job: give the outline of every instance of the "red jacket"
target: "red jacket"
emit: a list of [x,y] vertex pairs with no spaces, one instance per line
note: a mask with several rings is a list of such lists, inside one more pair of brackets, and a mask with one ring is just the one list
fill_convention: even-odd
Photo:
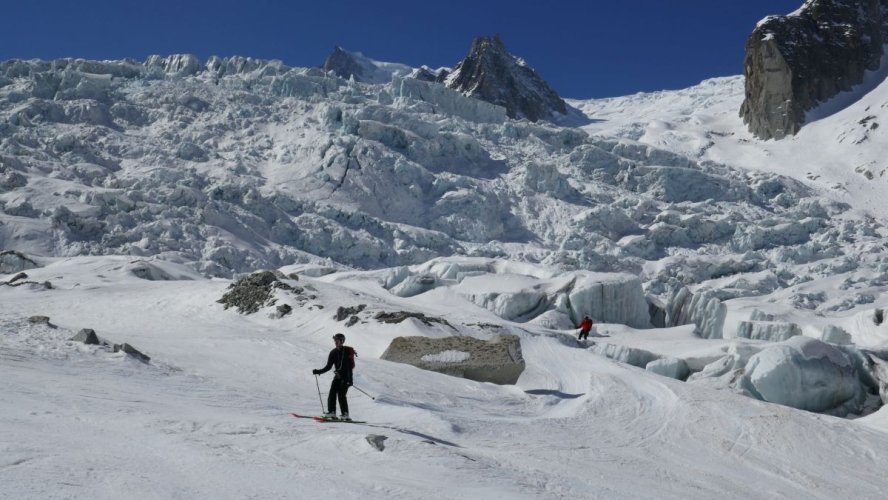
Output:
[[577,327],[583,330],[588,330],[592,328],[593,323],[591,319],[585,318]]

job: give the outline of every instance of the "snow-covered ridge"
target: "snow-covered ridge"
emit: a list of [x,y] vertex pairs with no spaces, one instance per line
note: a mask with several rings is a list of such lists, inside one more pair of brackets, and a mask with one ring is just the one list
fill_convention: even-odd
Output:
[[[324,71],[331,71],[336,75],[347,80],[352,79],[360,82],[382,84],[390,82],[393,77],[402,77],[417,74],[416,69],[403,64],[379,61],[366,57],[362,53],[349,51],[337,46],[327,58],[323,66]],[[428,73],[432,71],[426,69]]]

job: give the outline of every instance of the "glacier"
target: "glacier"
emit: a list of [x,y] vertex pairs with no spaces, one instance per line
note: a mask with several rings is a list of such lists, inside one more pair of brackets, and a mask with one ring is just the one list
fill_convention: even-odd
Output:
[[[370,472],[354,478],[361,495],[394,497],[419,490],[379,489],[375,477],[398,482],[389,469],[409,469],[406,477],[437,477],[442,463],[456,481],[473,482],[473,473],[497,485],[485,493],[538,496],[617,495],[598,480],[569,473],[574,455],[619,479],[627,496],[650,496],[670,476],[668,496],[777,494],[800,497],[816,488],[825,496],[876,496],[885,485],[834,473],[837,460],[874,477],[884,468],[888,282],[881,141],[885,88],[878,87],[844,110],[808,124],[791,141],[758,141],[747,134],[735,112],[743,95],[741,78],[715,78],[688,89],[568,103],[589,118],[581,123],[512,120],[502,108],[400,72],[370,83],[250,57],[209,58],[182,55],[150,56],[146,61],[20,60],[0,62],[0,364],[11,409],[1,428],[14,430],[2,458],[45,478],[87,456],[76,451],[100,443],[97,471],[112,477],[120,460],[154,478],[170,476],[157,456],[136,457],[117,448],[130,434],[157,445],[160,454],[208,463],[222,456],[218,469],[196,471],[227,487],[246,470],[268,484],[244,479],[254,494],[280,495],[293,481],[276,467],[345,446],[348,460],[332,459],[337,468],[357,463]],[[292,405],[317,405],[318,389],[303,369],[327,354],[332,332],[344,332],[360,353],[358,385],[381,396],[352,403],[390,434],[383,462],[353,441],[359,430],[329,430],[312,437],[279,422]],[[455,365],[465,361],[468,343],[503,335],[519,343],[525,365],[495,386],[379,359],[397,337],[464,340],[430,353],[428,364]],[[262,269],[287,283],[246,315],[218,303],[232,281]],[[85,328],[150,355],[150,362],[68,340]],[[596,323],[590,339],[578,341],[575,325],[587,313]],[[83,433],[72,435],[59,415],[73,408]],[[771,471],[789,465],[796,475],[776,480]],[[33,396],[32,380],[42,382],[49,399]],[[3,471],[20,494],[31,486]],[[324,471],[305,470],[306,485],[322,477]],[[108,496],[115,486],[99,485],[89,491]],[[687,474],[687,464],[702,470],[701,479]]]

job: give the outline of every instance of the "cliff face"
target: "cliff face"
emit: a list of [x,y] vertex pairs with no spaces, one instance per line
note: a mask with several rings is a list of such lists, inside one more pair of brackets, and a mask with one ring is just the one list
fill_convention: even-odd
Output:
[[500,38],[496,35],[492,37],[479,37],[474,40],[469,55],[456,66],[452,72],[444,78],[445,85],[462,93],[506,108],[508,116],[514,118],[525,118],[534,122],[552,117],[554,112],[567,113],[566,104],[554,90],[531,68],[521,59],[509,54]]
[[883,45],[888,39],[888,0],[808,0],[798,12],[785,16],[772,16],[761,21],[747,40],[744,64],[746,96],[739,113],[752,133],[762,139],[778,139],[797,133],[804,121],[806,111],[861,82],[865,71],[877,69],[883,52]]

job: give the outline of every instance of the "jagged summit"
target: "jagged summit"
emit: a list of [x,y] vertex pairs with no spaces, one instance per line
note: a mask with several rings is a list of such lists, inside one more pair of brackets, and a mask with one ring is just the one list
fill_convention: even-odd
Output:
[[331,71],[338,76],[347,79],[352,76],[359,81],[364,77],[365,67],[361,65],[351,53],[336,45],[331,53],[326,59],[323,65],[324,71]]
[[888,39],[888,0],[808,0],[798,11],[786,16],[771,16],[761,21],[746,41],[746,54],[744,62],[744,75],[746,79],[746,97],[740,109],[740,114],[752,133],[761,139],[779,138],[796,134],[805,120],[806,112],[841,92],[845,91],[862,82],[865,71],[878,69],[884,45]]
[[444,81],[447,86],[468,95],[505,107],[508,115],[513,118],[525,118],[534,122],[552,117],[554,112],[565,114],[568,108],[562,98],[522,59],[508,53],[498,34],[491,37],[477,37],[473,42],[468,56],[457,65]]

